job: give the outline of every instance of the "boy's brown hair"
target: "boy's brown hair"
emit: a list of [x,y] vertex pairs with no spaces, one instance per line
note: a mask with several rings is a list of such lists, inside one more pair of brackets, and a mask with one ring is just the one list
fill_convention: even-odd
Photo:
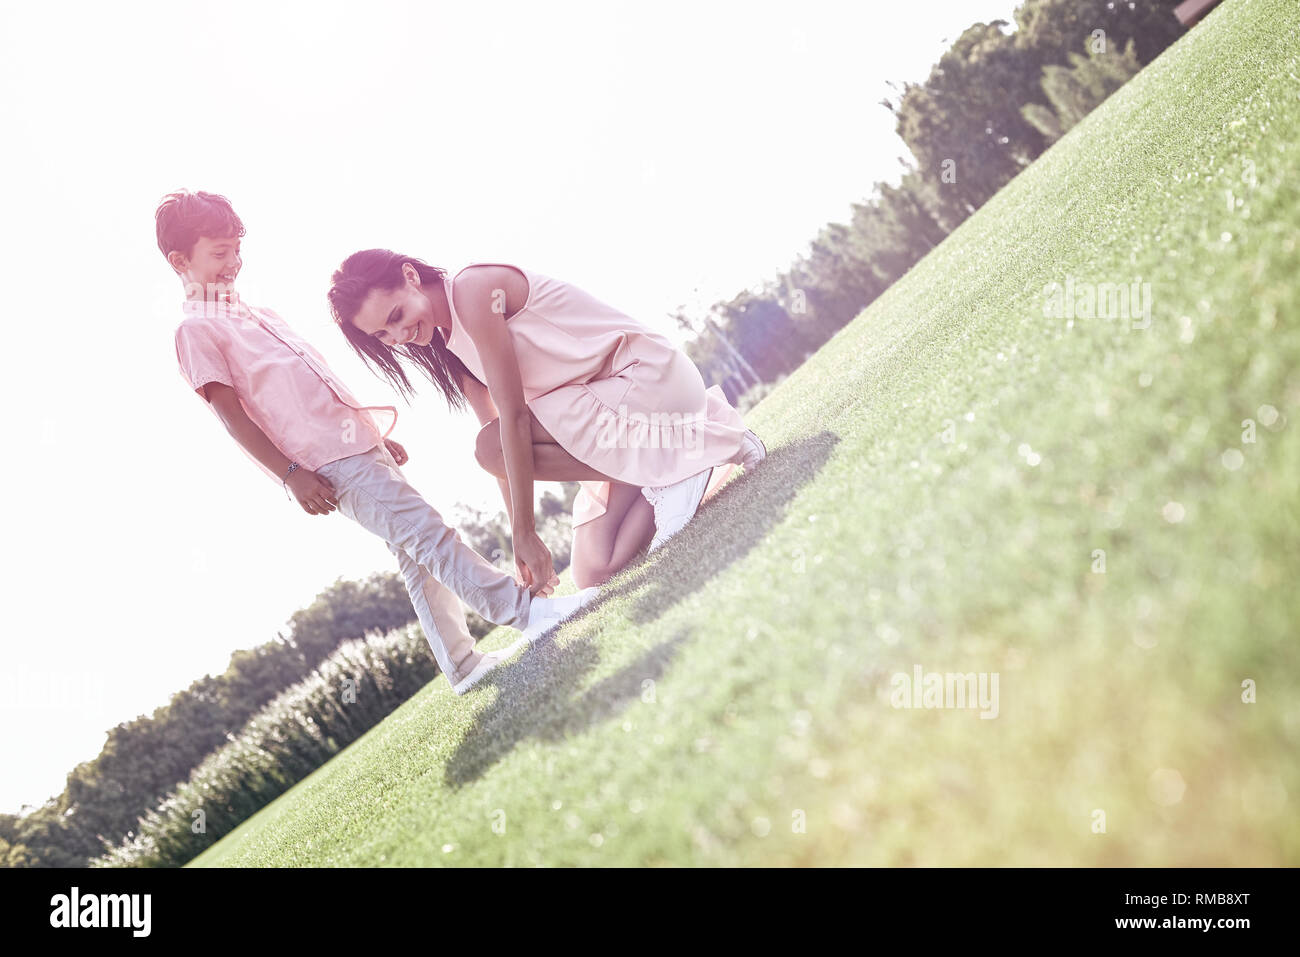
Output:
[[158,246],[165,258],[174,250],[180,250],[187,258],[191,256],[198,239],[203,236],[214,238],[241,237],[246,234],[245,228],[228,199],[221,195],[202,191],[181,190],[166,194],[155,213]]

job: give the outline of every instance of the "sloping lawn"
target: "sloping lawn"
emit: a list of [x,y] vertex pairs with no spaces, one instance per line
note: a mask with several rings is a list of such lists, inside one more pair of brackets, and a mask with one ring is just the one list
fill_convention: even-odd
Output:
[[[439,678],[346,751],[197,859],[196,865],[1295,865],[1300,863],[1300,656],[1297,652],[1300,534],[1300,333],[1300,7],[1289,0],[1229,0],[1069,134],[775,390],[750,417],[772,452],[763,466],[731,483],[666,549],[615,578],[598,604],[461,699]],[[984,675],[987,698],[975,707],[899,707],[899,678],[921,673]],[[1087,289],[1136,283],[1134,318],[1089,318]],[[1054,302],[1047,286],[1068,281],[1075,304]],[[1149,325],[1139,314],[1142,283],[1150,283]]]

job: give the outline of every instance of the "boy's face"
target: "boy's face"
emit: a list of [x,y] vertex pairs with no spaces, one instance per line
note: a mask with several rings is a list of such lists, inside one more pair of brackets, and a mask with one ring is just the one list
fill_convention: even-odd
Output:
[[235,279],[242,265],[239,237],[219,238],[203,236],[198,239],[189,258],[179,251],[173,251],[168,259],[186,284],[188,298],[213,298],[228,299],[232,297]]

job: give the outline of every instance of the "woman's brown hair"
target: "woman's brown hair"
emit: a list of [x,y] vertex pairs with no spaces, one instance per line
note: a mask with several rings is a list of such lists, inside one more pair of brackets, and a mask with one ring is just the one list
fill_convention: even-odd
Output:
[[473,375],[456,356],[448,350],[441,336],[436,330],[428,347],[413,343],[391,347],[357,328],[353,321],[369,293],[375,289],[387,291],[397,289],[404,281],[402,266],[409,263],[415,268],[423,284],[441,282],[446,274],[445,270],[429,265],[417,258],[399,254],[387,249],[367,249],[350,254],[333,274],[328,298],[334,319],[352,347],[371,370],[383,375],[408,402],[414,391],[399,360],[404,359],[416,366],[440,389],[452,410],[465,410],[467,401],[461,386],[462,377]]

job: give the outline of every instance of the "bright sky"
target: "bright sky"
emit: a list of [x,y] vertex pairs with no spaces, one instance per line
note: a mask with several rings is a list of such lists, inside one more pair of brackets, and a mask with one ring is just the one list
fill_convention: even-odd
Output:
[[975,0],[587,3],[228,2],[5,4],[0,9],[0,127],[4,132],[1,259],[10,308],[0,387],[12,439],[4,473],[4,693],[0,698],[0,809],[13,812],[61,792],[69,770],[99,754],[108,728],[151,712],[201,675],[225,671],[231,652],[265,642],[333,579],[397,568],[384,543],[341,515],[308,516],[242,454],[179,376],[172,340],[183,290],[155,245],[153,212],[163,193],[184,186],[228,195],[247,227],[239,287],[246,301],[270,305],[320,350],[363,402],[399,405],[396,437],[410,452],[407,476],[444,515],[459,501],[500,509],[498,485],[473,462],[474,416],[452,416],[429,385],[409,408],[355,359],[329,318],[324,296],[331,271],[355,249],[388,246],[454,271],[474,261],[512,262],[575,284],[681,341],[669,312],[724,300],[789,266],[826,222],[844,222],[877,180],[896,180],[905,150],[883,105],[887,80],[922,80],[950,40],[977,19],[1011,18],[1016,0]]

